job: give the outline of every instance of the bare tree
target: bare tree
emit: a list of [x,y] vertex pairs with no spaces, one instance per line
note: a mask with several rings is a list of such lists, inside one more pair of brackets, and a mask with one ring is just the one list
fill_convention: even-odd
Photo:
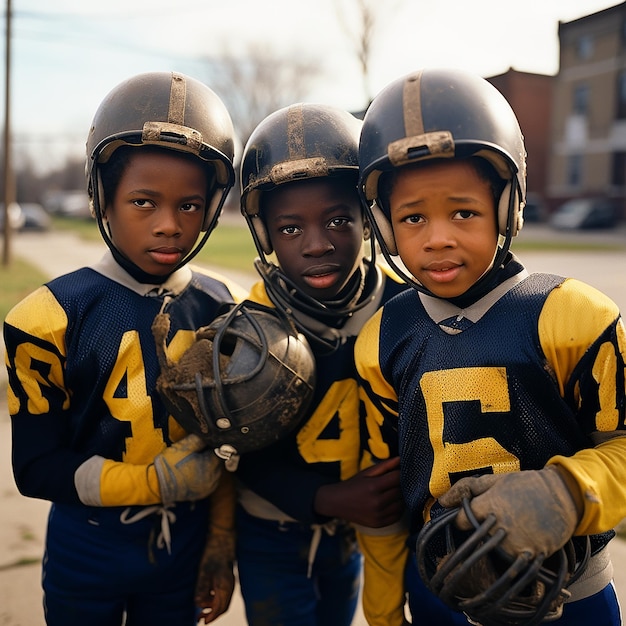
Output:
[[279,55],[266,45],[252,44],[236,56],[227,50],[218,58],[205,59],[211,79],[208,82],[224,101],[229,110],[241,141],[245,143],[257,124],[269,114],[282,107],[302,100],[310,89],[312,83],[320,77],[322,72],[318,64],[301,53],[286,55]]
[[384,19],[395,16],[396,9],[402,4],[402,0],[389,0],[385,2],[378,0],[334,0],[335,9],[340,26],[351,42],[361,71],[364,96],[367,103],[371,102],[373,95],[370,82],[371,68],[371,63],[375,49],[374,42],[380,26]]

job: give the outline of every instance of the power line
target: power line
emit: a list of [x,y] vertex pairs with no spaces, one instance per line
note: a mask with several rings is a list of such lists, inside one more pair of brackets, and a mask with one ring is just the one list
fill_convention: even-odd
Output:
[[115,8],[108,5],[101,9],[89,4],[90,12],[70,11],[36,11],[25,9],[13,11],[13,17],[17,19],[23,18],[48,20],[52,19],[65,20],[75,18],[84,18],[115,21],[119,24],[119,19],[128,19],[145,21],[147,18],[178,17],[185,14],[207,11],[207,2],[203,0],[197,2],[187,3],[179,1],[174,5],[168,0],[161,6],[155,6],[156,2],[150,2],[149,12],[145,8],[135,10],[131,3],[124,6]]
[[34,42],[46,45],[53,45],[58,48],[65,48],[74,49],[78,46],[107,51],[111,50],[127,52],[131,52],[145,57],[166,58],[174,60],[187,61],[197,58],[200,53],[181,54],[180,50],[173,50],[165,48],[148,47],[143,43],[136,43],[137,39],[132,31],[127,29],[119,30],[119,19],[110,20],[111,24],[106,24],[100,18],[96,19],[92,16],[73,16],[71,22],[66,19],[56,21],[52,24],[43,22],[34,26],[16,21],[13,30],[12,39],[17,45],[21,42]]

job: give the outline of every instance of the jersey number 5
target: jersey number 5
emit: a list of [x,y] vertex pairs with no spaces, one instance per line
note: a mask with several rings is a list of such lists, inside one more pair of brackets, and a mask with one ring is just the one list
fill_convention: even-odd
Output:
[[425,400],[430,440],[433,449],[434,459],[430,482],[430,492],[435,498],[444,493],[451,487],[450,475],[456,473],[464,473],[489,467],[495,473],[518,471],[520,467],[519,459],[500,445],[498,441],[492,437],[475,439],[466,443],[452,443],[444,440],[445,415],[444,406],[449,403],[475,401],[480,403],[481,413],[495,412],[506,413],[510,412],[507,374],[503,368],[493,367],[477,367],[429,372],[421,378],[420,385]]

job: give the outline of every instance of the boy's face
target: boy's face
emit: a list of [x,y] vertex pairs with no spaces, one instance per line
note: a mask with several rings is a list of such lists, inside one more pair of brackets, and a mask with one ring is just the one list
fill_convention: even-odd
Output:
[[202,166],[174,153],[150,151],[144,153],[139,149],[133,153],[120,179],[112,202],[107,205],[104,217],[109,226],[112,240],[116,248],[142,270],[152,275],[165,276],[191,251],[200,234],[207,198],[207,177]]
[[389,198],[391,221],[399,255],[407,269],[425,288],[441,298],[452,298],[463,295],[491,266],[498,242],[495,204],[489,183],[481,178],[469,161],[437,162],[399,170]]
[[265,224],[281,270],[304,293],[318,300],[328,300],[333,298],[345,287],[362,260],[362,247],[364,235],[364,223],[357,189],[343,181],[319,178],[285,184],[266,194],[264,199],[263,214]]

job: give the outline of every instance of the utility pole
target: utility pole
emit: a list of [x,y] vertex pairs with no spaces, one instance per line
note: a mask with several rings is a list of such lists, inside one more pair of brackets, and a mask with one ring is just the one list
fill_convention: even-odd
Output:
[[5,60],[5,107],[4,136],[3,140],[4,146],[4,240],[2,259],[3,266],[9,266],[11,262],[11,241],[12,229],[9,217],[9,208],[15,200],[15,183],[12,169],[11,148],[10,97],[11,71],[11,31],[12,13],[11,0],[6,0],[6,7]]

